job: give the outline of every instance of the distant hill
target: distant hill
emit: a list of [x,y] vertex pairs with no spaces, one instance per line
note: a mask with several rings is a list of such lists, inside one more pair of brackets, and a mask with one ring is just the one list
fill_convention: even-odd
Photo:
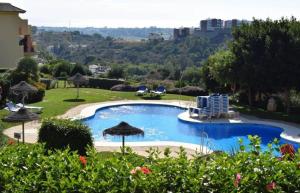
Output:
[[[176,40],[162,40],[154,41],[150,40],[138,41],[134,41],[122,40],[118,38],[113,38],[109,36],[105,37],[97,33],[91,35],[80,33],[80,31],[66,31],[62,32],[42,31],[34,34],[34,39],[37,43],[37,48],[40,53],[49,53],[56,57],[75,62],[86,64],[92,64],[96,63],[105,64],[141,64],[176,65],[180,65],[183,69],[189,66],[200,66],[207,58],[211,54],[220,48],[224,46],[224,44],[230,37],[222,33],[217,33],[213,36],[209,38],[200,34],[198,35],[192,35],[182,39]],[[132,34],[127,34],[132,37]]]
[[109,36],[115,38],[119,38],[127,40],[137,40],[148,39],[150,33],[158,33],[163,35],[164,39],[168,40],[172,38],[173,29],[171,28],[159,28],[155,27],[143,28],[96,28],[92,27],[80,28],[54,27],[37,27],[37,31],[38,33],[43,32],[59,32],[78,31],[82,34],[88,35],[99,34],[105,37]]

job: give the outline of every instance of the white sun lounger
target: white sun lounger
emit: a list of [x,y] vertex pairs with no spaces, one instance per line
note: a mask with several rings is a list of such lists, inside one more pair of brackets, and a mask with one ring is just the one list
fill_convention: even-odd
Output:
[[[42,113],[43,107],[30,106],[24,105],[25,108],[34,113]],[[16,103],[16,107],[20,107],[19,108],[23,107],[23,104],[22,103],[18,103],[17,105]]]

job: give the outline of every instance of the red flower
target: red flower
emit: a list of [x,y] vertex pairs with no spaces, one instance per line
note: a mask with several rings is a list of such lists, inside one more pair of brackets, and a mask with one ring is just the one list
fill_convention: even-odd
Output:
[[274,182],[272,182],[266,185],[266,189],[269,191],[273,191],[276,187],[276,183]]
[[139,167],[139,166],[135,168],[130,171],[130,173],[134,175],[135,174],[140,171],[141,172],[144,174],[150,174],[151,172],[152,171],[148,168],[144,166],[145,167]]
[[151,170],[150,169],[146,167],[142,167],[141,170],[144,174],[150,174],[151,172]]
[[295,155],[295,150],[293,146],[289,144],[285,144],[280,147],[280,151],[283,156],[285,156],[289,155],[291,159],[292,158],[293,159]]
[[238,187],[239,184],[241,180],[241,175],[242,174],[238,173],[236,174],[236,178],[234,182],[234,186],[237,187]]
[[79,158],[82,165],[85,166],[86,166],[87,162],[87,160],[85,156],[80,156]]
[[12,145],[16,143],[15,142],[13,139],[8,139],[7,143],[8,145]]

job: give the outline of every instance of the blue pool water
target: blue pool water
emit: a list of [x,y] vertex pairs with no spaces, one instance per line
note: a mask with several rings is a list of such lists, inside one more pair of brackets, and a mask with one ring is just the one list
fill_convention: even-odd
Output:
[[229,152],[238,148],[238,140],[242,139],[245,144],[249,144],[248,135],[257,135],[261,137],[262,145],[262,149],[266,149],[268,144],[276,138],[280,139],[280,143],[291,143],[298,149],[299,144],[288,142],[280,138],[281,128],[266,125],[242,123],[231,124],[227,123],[192,123],[179,120],[177,116],[186,110],[181,108],[163,105],[121,105],[119,106],[113,106],[100,109],[96,112],[94,116],[84,119],[83,122],[91,128],[95,141],[104,141],[102,140],[117,142],[121,141],[121,138],[117,137],[107,136],[103,138],[102,133],[104,129],[117,125],[123,120],[133,126],[143,129],[145,133],[144,137],[138,137],[132,136],[126,137],[126,141],[170,141],[200,144],[201,138],[203,135],[203,131],[208,134],[208,139],[209,147],[214,150],[221,150]]

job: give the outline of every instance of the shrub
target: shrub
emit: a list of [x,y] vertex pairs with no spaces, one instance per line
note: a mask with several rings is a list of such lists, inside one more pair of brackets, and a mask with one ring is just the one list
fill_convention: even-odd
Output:
[[77,73],[81,73],[79,74],[86,75],[90,73],[88,72],[89,70],[87,67],[81,64],[75,64],[71,71],[70,75],[72,76],[76,74]]
[[25,79],[25,81],[33,80],[34,81],[38,81],[38,66],[37,62],[33,59],[29,57],[24,57],[26,58],[21,59],[18,64],[16,71],[22,73],[24,73]]
[[191,86],[186,86],[184,87],[180,89],[181,88],[176,88],[168,90],[167,92],[173,94],[180,94],[190,96],[201,96],[208,95],[207,91],[206,91],[203,89],[199,87]]
[[124,76],[124,68],[118,65],[114,65],[110,68],[112,69],[108,72],[108,77],[111,78],[123,78]]
[[66,61],[58,61],[55,65],[52,72],[53,74],[53,76],[58,77],[64,77],[70,75],[72,68],[72,64]]
[[45,64],[39,67],[40,73],[49,74],[51,74],[52,71],[50,65]]
[[97,78],[89,78],[89,86],[93,88],[110,89],[114,86],[116,85],[123,84],[124,84],[124,81],[120,80],[113,79]]
[[45,93],[46,85],[42,83],[40,83],[36,82],[32,84],[34,86],[39,90],[35,93],[29,93],[28,97],[26,99],[25,97],[25,102],[28,103],[33,103],[37,102],[42,101],[45,95]]
[[3,73],[5,74],[0,74],[0,85],[2,88],[2,90],[0,102],[0,107],[1,105],[1,104],[5,103],[6,99],[9,94],[9,92],[10,82],[8,78],[9,74],[7,73]]
[[73,151],[77,151],[81,155],[86,155],[86,148],[93,145],[90,129],[86,126],[82,124],[78,121],[65,120],[61,119],[48,119],[43,121],[41,128],[39,132],[38,139],[39,142],[45,143],[45,147],[48,149],[64,149],[68,147]]
[[98,153],[93,149],[89,149],[86,157],[77,155],[75,152],[70,152],[68,149],[60,151],[51,151],[46,154],[44,152],[44,146],[40,144],[32,145],[12,145],[6,146],[0,149],[0,191],[7,192],[109,192],[156,193],[179,192],[239,192],[243,193],[270,192],[298,192],[300,188],[300,149],[293,157],[283,156],[279,159],[271,154],[278,148],[277,142],[269,145],[269,149],[265,152],[260,152],[259,138],[255,137],[251,137],[252,142],[248,152],[244,151],[245,147],[241,144],[240,151],[233,155],[229,155],[226,153],[216,153],[205,156],[197,155],[193,158],[188,158],[185,151],[182,149],[177,153],[177,157],[170,157],[170,151],[166,149],[162,158],[158,157],[159,152],[155,149],[150,149],[148,157],[142,158],[132,153],[126,154],[121,157],[116,153],[111,153],[108,158],[108,154]]
[[111,88],[112,91],[137,91],[137,87],[132,86],[123,84],[118,84],[120,85],[116,85]]

